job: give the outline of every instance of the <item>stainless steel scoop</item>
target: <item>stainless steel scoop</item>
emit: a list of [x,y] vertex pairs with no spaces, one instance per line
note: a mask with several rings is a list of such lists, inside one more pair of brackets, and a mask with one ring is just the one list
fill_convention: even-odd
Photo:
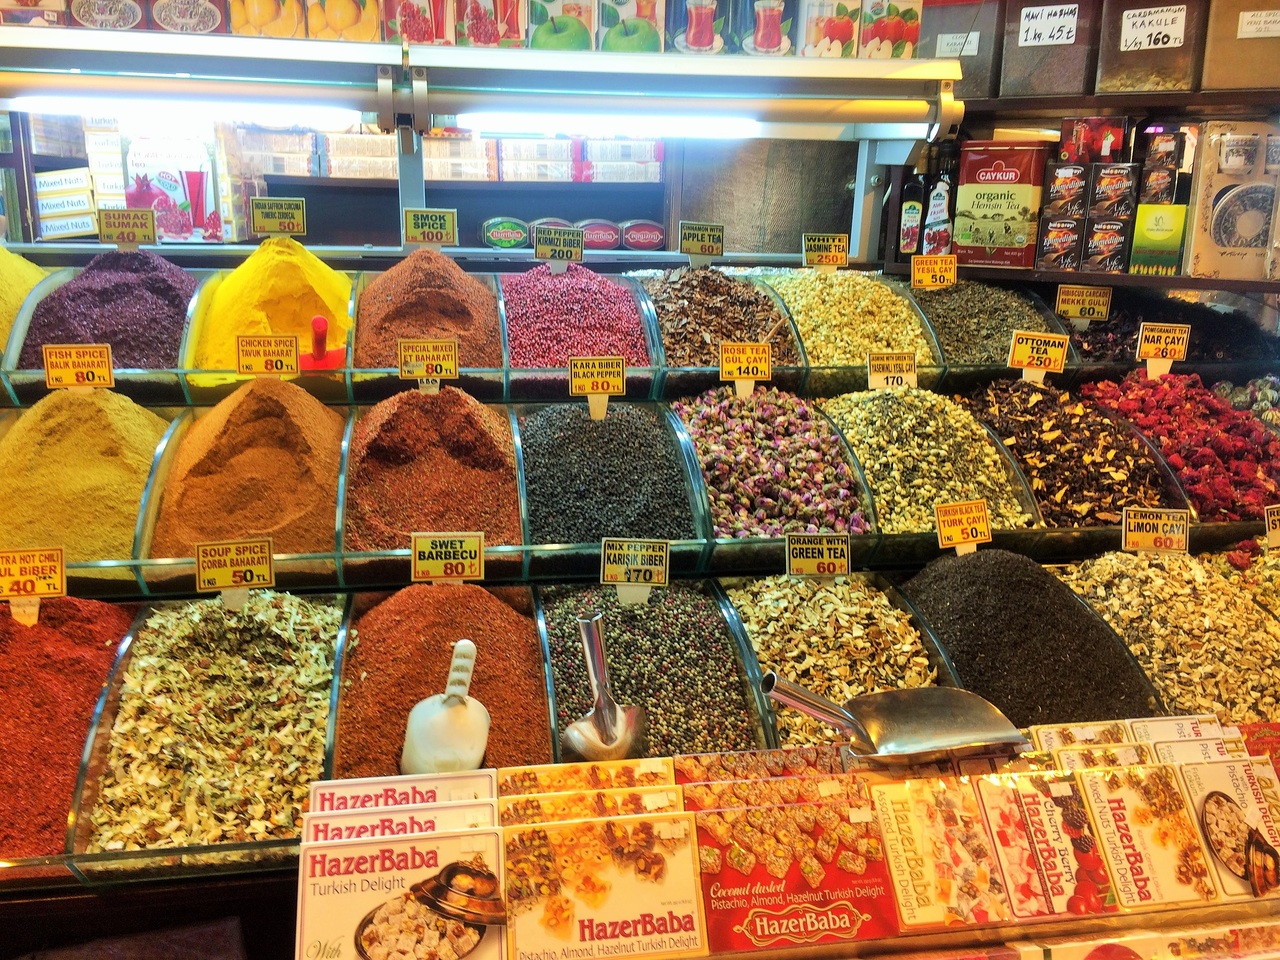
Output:
[[924,762],[949,757],[1012,755],[1030,750],[1032,745],[994,705],[974,693],[954,687],[935,687],[891,690],[856,697],[841,706],[771,672],[763,676],[760,689],[768,696],[847,733],[854,755],[889,765]]
[[647,713],[642,707],[616,704],[612,696],[608,679],[602,626],[603,616],[599,611],[588,617],[579,617],[578,622],[588,674],[594,697],[594,706],[585,716],[567,726],[561,737],[562,750],[568,757],[595,761],[631,758],[642,755],[645,749],[647,729]]

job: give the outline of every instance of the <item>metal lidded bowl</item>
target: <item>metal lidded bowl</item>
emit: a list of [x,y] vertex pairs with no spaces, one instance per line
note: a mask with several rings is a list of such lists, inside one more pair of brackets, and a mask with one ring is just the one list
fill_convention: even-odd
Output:
[[499,881],[496,875],[485,868],[462,862],[449,863],[434,876],[411,886],[411,893],[422,904],[446,917],[470,924],[499,925],[506,923],[506,912]]

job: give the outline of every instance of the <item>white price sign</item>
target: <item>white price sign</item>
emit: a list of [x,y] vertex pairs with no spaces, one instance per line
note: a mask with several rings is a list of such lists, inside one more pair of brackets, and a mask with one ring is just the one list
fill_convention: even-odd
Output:
[[1237,39],[1258,38],[1271,38],[1280,37],[1280,10],[1257,10],[1253,11],[1242,11],[1239,15]]
[[1078,14],[1078,4],[1061,4],[1022,8],[1018,43],[1018,47],[1068,45],[1075,43]]
[[976,31],[966,33],[946,33],[937,35],[936,57],[941,58],[974,57],[979,54],[980,33]]
[[1175,5],[1124,11],[1121,31],[1120,48],[1121,52],[1132,52],[1156,49],[1170,49],[1179,48],[1183,45],[1187,9],[1185,5]]

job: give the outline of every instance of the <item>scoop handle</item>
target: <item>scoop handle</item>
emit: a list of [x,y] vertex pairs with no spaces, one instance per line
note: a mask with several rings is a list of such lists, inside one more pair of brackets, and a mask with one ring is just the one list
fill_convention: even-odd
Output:
[[578,623],[588,675],[594,698],[593,722],[603,743],[610,744],[616,742],[617,734],[615,726],[616,704],[612,697],[609,684],[602,627],[603,614],[598,611],[587,617],[578,617]]
[[761,692],[784,705],[793,707],[814,718],[836,727],[849,735],[853,746],[861,755],[874,754],[877,750],[863,724],[845,708],[816,694],[804,687],[781,678],[776,672],[771,671],[764,674],[760,684]]
[[327,353],[327,339],[329,326],[327,318],[322,315],[317,315],[311,320],[312,338],[312,346],[311,355],[314,360],[324,360]]
[[446,700],[465,700],[468,694],[476,657],[476,646],[470,639],[462,638],[455,644],[445,691]]

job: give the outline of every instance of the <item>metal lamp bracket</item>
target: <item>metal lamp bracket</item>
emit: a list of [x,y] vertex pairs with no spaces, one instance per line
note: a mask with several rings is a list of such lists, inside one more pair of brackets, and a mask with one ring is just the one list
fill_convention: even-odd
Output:
[[423,135],[429,131],[431,124],[431,116],[428,104],[428,72],[426,67],[415,66],[409,68],[409,78],[411,86],[411,108],[413,129]]
[[376,98],[378,127],[382,133],[391,133],[395,131],[396,125],[394,102],[394,89],[393,85],[394,69],[388,65],[379,65],[376,69]]

